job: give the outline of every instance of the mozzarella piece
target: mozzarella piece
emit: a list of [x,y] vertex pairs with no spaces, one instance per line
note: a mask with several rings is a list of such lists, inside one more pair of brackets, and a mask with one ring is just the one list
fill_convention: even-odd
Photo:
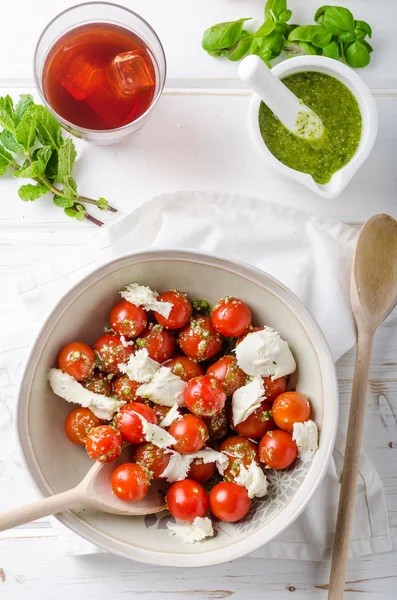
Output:
[[236,352],[237,364],[243,371],[249,375],[254,376],[258,375],[263,377],[270,376],[274,379],[293,373],[296,369],[296,362],[290,350],[287,342],[283,340],[278,332],[268,326],[259,331],[248,334],[236,347]]
[[156,425],[149,422],[139,413],[135,411],[130,411],[139,417],[142,423],[142,430],[145,437],[145,440],[160,448],[167,448],[173,445],[177,442],[175,438],[171,435],[164,429]]
[[132,283],[127,285],[125,290],[121,291],[120,293],[123,298],[132,304],[143,307],[146,311],[151,310],[155,311],[162,315],[163,317],[168,318],[173,307],[172,303],[166,302],[162,302],[157,300],[159,294],[147,286],[143,286],[136,283]]
[[197,452],[187,455],[191,458],[191,462],[196,459],[202,459],[204,464],[215,462],[219,473],[220,473],[222,476],[229,463],[229,459],[226,454],[216,451],[207,447]]
[[179,408],[177,403],[175,403],[167,413],[160,423],[159,422],[160,427],[168,427],[176,420],[178,420],[182,418],[182,416],[178,409]]
[[253,461],[249,466],[248,469],[241,463],[239,474],[235,479],[235,483],[239,484],[247,490],[249,498],[262,497],[268,493],[268,481],[262,469]]
[[170,531],[171,535],[174,535],[180,538],[186,543],[192,543],[203,540],[214,535],[214,532],[212,522],[208,517],[196,517],[192,523],[167,523],[167,527]]
[[105,420],[111,420],[113,416],[126,402],[105,396],[101,394],[97,394],[87,389],[76,380],[68,374],[59,369],[51,368],[47,377],[54,393],[69,402],[78,404],[89,409],[99,418]]
[[232,399],[233,424],[235,426],[242,422],[260,406],[262,401],[265,399],[265,393],[263,380],[261,376],[256,376],[247,384],[237,389],[234,393]]
[[164,366],[157,370],[154,374],[150,381],[140,386],[137,390],[137,394],[143,398],[147,398],[155,403],[162,405],[171,407],[176,403],[181,407],[184,403],[184,392],[186,384],[183,380],[172,372],[170,368]]
[[150,358],[146,348],[138,350],[135,354],[130,355],[128,363],[122,363],[118,365],[120,371],[128,376],[130,380],[136,381],[140,383],[144,383],[149,382],[160,368],[160,363]]
[[166,454],[171,454],[170,460],[167,466],[159,477],[166,479],[168,483],[173,483],[185,479],[189,470],[191,462],[188,455],[183,455],[173,450],[169,450]]
[[292,438],[296,442],[298,449],[298,457],[303,461],[310,460],[313,456],[318,448],[318,429],[316,425],[311,419],[305,422],[294,423]]
[[135,342],[131,340],[129,341],[126,339],[124,335],[120,335],[120,340],[123,347],[134,346],[135,344]]

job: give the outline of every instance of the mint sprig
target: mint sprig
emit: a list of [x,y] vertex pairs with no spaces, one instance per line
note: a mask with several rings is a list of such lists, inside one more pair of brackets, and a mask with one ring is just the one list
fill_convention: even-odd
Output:
[[96,200],[78,194],[77,184],[71,175],[77,157],[77,153],[71,137],[63,138],[61,126],[44,106],[36,105],[31,95],[23,94],[15,106],[10,96],[0,97],[0,125],[4,128],[0,132],[0,176],[5,175],[7,171],[12,169],[14,178],[31,179],[35,182],[21,185],[18,191],[19,197],[24,201],[34,201],[48,193],[52,193],[54,203],[62,208],[67,216],[80,220],[86,219],[99,226],[104,225],[101,221],[89,214],[85,206],[87,204],[95,205],[101,210],[117,211],[102,197]]
[[265,21],[255,33],[244,28],[246,19],[217,24],[206,30],[203,35],[202,46],[211,56],[219,57],[223,56],[232,61],[237,61],[250,54],[259,55],[270,67],[270,61],[278,57],[284,49],[288,57],[300,55],[320,55],[343,61],[355,69],[369,65],[372,48],[365,38],[372,38],[371,26],[365,21],[355,19],[350,10],[343,7],[326,5],[319,8],[314,15],[315,24],[301,25],[288,23],[292,16],[292,11],[287,8],[287,0],[267,0],[264,12]]

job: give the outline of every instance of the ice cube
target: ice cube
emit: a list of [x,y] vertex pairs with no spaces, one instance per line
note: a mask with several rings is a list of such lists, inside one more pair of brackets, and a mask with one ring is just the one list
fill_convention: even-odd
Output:
[[129,51],[116,56],[111,65],[109,72],[109,77],[115,87],[122,96],[129,95],[134,95],[151,88],[155,85],[154,71],[148,55],[145,58],[136,51]]
[[74,54],[69,60],[69,64],[63,69],[68,73],[61,81],[61,85],[77,100],[84,100],[98,88],[102,85],[106,78],[106,72],[103,66],[100,66],[92,62],[89,55],[83,54],[78,55]]

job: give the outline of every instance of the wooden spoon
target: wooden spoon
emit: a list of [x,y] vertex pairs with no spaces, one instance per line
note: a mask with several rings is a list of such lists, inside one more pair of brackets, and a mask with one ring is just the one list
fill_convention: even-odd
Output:
[[0,532],[31,521],[69,509],[73,508],[80,504],[110,513],[122,515],[139,516],[160,512],[166,508],[164,498],[160,493],[161,487],[161,482],[152,482],[147,496],[139,502],[129,503],[123,501],[113,494],[110,481],[111,475],[117,465],[127,461],[121,457],[116,462],[105,464],[99,462],[95,463],[81,482],[75,487],[67,491],[43,499],[31,504],[22,506],[0,514]]
[[368,378],[374,333],[397,304],[397,221],[387,215],[376,215],[365,223],[359,236],[353,261],[351,284],[351,300],[358,333],[358,341],[344,462],[332,560],[328,600],[339,600],[343,599],[352,519],[354,510],[356,487],[363,430]]

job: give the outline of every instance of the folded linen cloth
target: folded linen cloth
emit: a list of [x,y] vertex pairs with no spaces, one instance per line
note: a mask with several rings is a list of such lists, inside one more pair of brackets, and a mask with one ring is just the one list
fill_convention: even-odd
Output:
[[[295,292],[316,319],[326,337],[335,361],[355,344],[356,334],[349,298],[351,260],[357,235],[356,230],[336,221],[291,208],[251,198],[213,192],[178,192],[156,197],[104,229],[94,233],[88,241],[87,251],[68,257],[67,261],[49,265],[31,273],[18,282],[15,300],[25,307],[25,316],[21,315],[21,324],[24,329],[24,340],[28,340],[27,322],[40,323],[64,291],[100,264],[122,254],[148,248],[176,247],[204,250],[250,263],[274,276]],[[339,494],[345,434],[339,429],[332,461],[325,478],[304,512],[290,527],[274,540],[254,552],[251,556],[311,560],[322,560],[330,557]],[[350,550],[351,557],[392,550],[384,493],[379,477],[367,457],[362,453]],[[0,343],[0,391],[0,430],[5,430],[13,411],[13,392],[3,386],[1,374],[15,373],[17,361],[21,359],[26,349],[18,346],[19,335],[4,336]],[[53,521],[59,534],[61,552],[67,554],[83,554],[102,551]],[[34,334],[36,327],[30,327],[30,336]]]

